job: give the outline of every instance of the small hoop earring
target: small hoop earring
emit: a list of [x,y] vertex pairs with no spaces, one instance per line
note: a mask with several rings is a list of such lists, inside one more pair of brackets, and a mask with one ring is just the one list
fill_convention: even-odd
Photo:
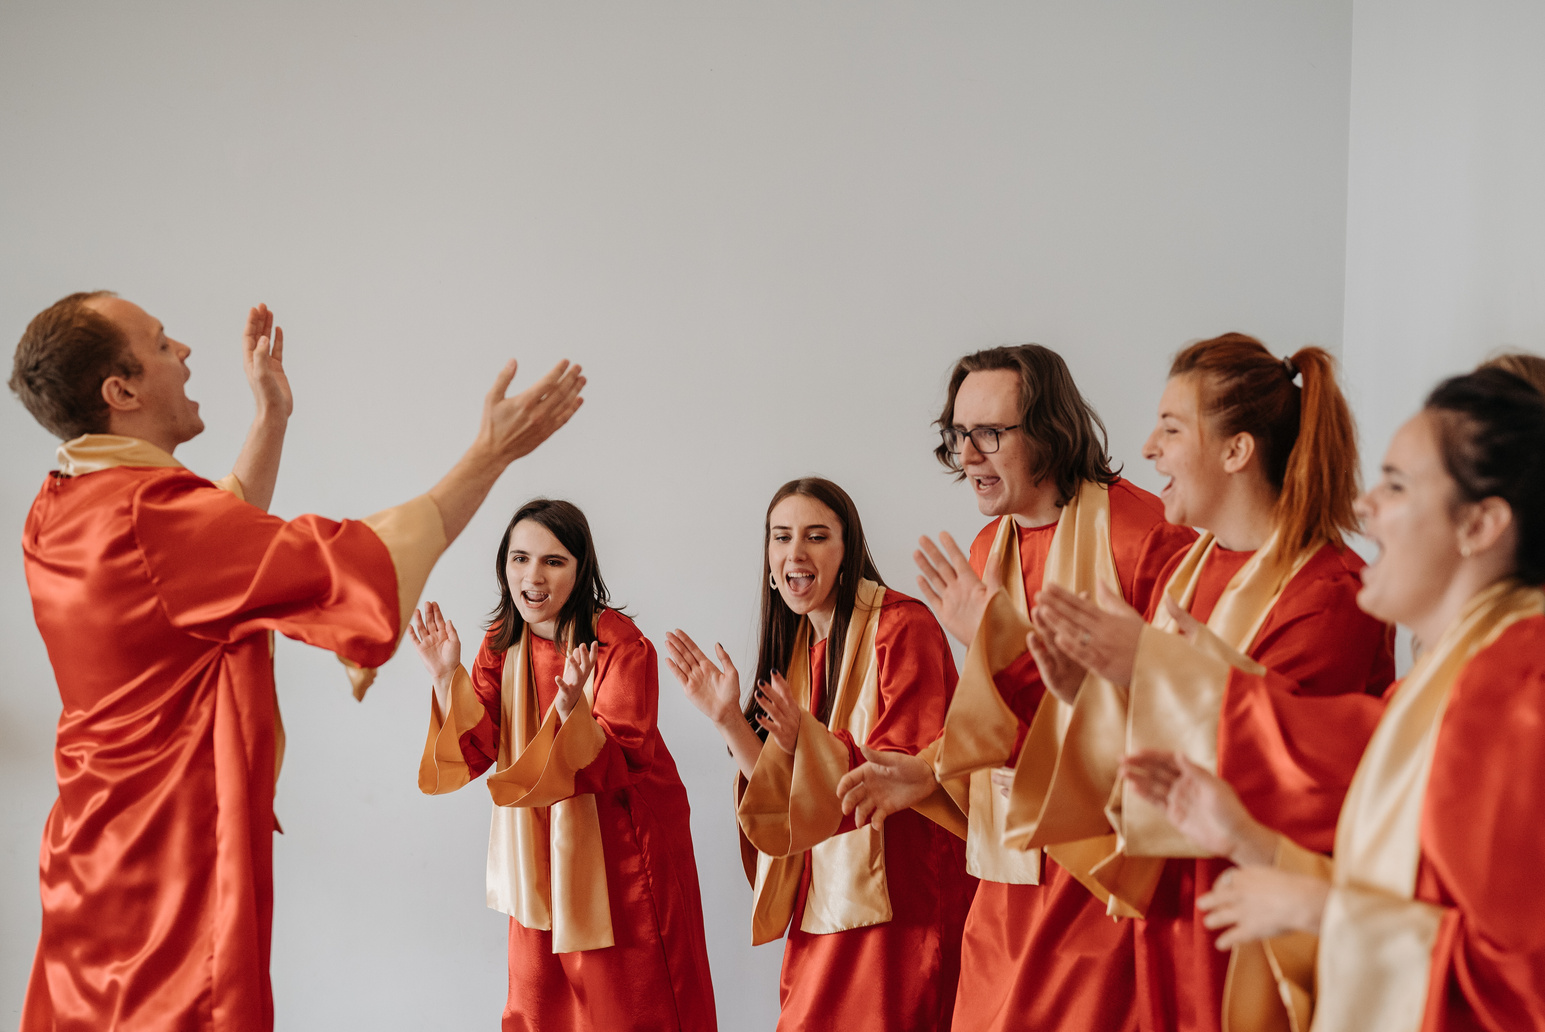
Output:
[[770,571],[769,574],[769,586],[774,590],[776,590],[778,586],[775,574]]
[[845,570],[839,570],[839,579],[838,581],[839,585],[845,583]]

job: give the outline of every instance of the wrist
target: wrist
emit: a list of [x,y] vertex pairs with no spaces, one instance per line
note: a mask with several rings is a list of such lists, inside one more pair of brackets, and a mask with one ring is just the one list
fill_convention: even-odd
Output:
[[1229,859],[1241,866],[1249,865],[1270,866],[1275,865],[1278,841],[1277,833],[1252,820],[1236,831],[1234,848],[1230,852]]

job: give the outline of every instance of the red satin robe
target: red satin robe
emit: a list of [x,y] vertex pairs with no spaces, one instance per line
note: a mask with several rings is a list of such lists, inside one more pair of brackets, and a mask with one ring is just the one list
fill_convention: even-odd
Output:
[[1545,736],[1545,617],[1517,621],[1461,669],[1440,726],[1422,812],[1416,900],[1449,908],[1441,923],[1429,971],[1429,994],[1421,1032],[1511,1032],[1545,1029],[1545,895],[1540,892],[1538,869],[1545,850]]
[[[966,923],[956,1013],[959,1028],[973,1030],[1061,1030],[1065,1032],[1127,1032],[1136,1028],[1135,965],[1132,922],[1109,919],[1103,904],[1050,858],[1043,858],[1042,885],[1014,885],[982,881]],[[1193,531],[1165,523],[1160,499],[1120,479],[1110,488],[1111,544],[1121,593],[1135,608],[1144,609],[1162,585],[1161,570],[1196,539]],[[1002,698],[1020,718],[1019,741],[1023,740],[1045,689],[1029,652],[994,678]],[[1019,546],[1026,593],[1031,602],[1041,587],[1054,525],[1019,529]],[[997,530],[996,520],[980,532],[970,550],[971,565],[980,575]]]
[[[887,1032],[891,1030],[948,1031],[960,968],[960,935],[977,881],[965,873],[964,842],[920,814],[907,810],[884,821],[886,880],[894,917],[884,924],[818,935],[800,930],[811,866],[805,865],[786,945],[781,981],[780,1032]],[[876,635],[879,698],[877,719],[866,743],[871,749],[916,753],[938,736],[958,677],[946,638],[931,612],[920,602],[886,588]],[[811,648],[812,706],[818,709],[825,689],[825,640]],[[835,732],[848,746],[850,770],[866,761],[848,731]],[[850,815],[839,825],[839,834],[855,828]]]
[[[1325,545],[1289,581],[1246,653],[1269,672],[1260,678],[1233,671],[1219,724],[1219,774],[1233,785],[1253,817],[1310,849],[1329,853],[1341,802],[1382,706],[1379,699],[1394,679],[1393,629],[1362,612],[1355,603],[1363,562],[1352,550]],[[1140,1027],[1146,1032],[1221,1032],[1223,992],[1229,954],[1215,949],[1216,934],[1201,925],[1194,901],[1231,862],[1213,858],[1168,860],[1145,919],[1135,923]],[[1202,570],[1190,613],[1205,622],[1231,579],[1254,553],[1215,548]],[[1177,558],[1160,581],[1167,581]]]
[[[531,930],[509,920],[509,990],[501,1026],[504,1032],[606,1030],[610,1032],[712,1032],[717,1026],[686,792],[657,726],[658,664],[655,649],[626,615],[608,609],[599,617],[593,715],[607,737],[599,757],[575,775],[575,795],[595,795],[602,840],[615,945],[606,948],[554,954],[551,931]],[[485,710],[484,718],[459,742],[472,777],[482,773],[497,761],[504,653],[490,651],[486,637],[469,675]],[[545,713],[554,698],[564,659],[553,642],[531,635],[528,659],[539,712]]]
[[40,858],[42,929],[21,1023],[22,1032],[270,1030],[273,1016],[269,971],[276,710],[269,630],[280,632],[373,668],[390,657],[400,633],[398,591],[392,558],[379,537],[363,523],[304,516],[287,524],[181,468],[119,467],[46,480],[27,518],[23,540],[27,581],[63,703],[55,750],[59,796],[46,822]]

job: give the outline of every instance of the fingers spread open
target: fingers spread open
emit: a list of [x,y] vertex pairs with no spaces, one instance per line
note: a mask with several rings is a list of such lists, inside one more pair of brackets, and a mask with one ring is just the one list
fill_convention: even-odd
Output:
[[957,575],[964,576],[969,572],[972,577],[976,576],[970,565],[968,555],[961,550],[953,537],[947,532],[941,532],[940,538],[946,558]]
[[518,366],[517,360],[512,358],[502,367],[486,397],[487,404],[492,405],[504,399],[507,391],[516,374]]

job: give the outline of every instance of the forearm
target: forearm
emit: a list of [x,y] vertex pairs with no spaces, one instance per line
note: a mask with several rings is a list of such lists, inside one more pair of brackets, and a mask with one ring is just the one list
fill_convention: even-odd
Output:
[[742,715],[738,711],[722,722],[716,721],[716,726],[724,739],[743,776],[749,779],[755,769],[763,744]]
[[472,447],[429,493],[439,509],[448,545],[459,536],[483,502],[507,464],[498,460],[492,450],[480,442]]
[[274,408],[260,407],[232,471],[239,481],[246,501],[264,511],[269,509],[276,484],[287,426],[287,417]]
[[432,683],[435,700],[442,714],[449,712],[449,693],[455,677],[455,668],[442,674],[435,676]]

